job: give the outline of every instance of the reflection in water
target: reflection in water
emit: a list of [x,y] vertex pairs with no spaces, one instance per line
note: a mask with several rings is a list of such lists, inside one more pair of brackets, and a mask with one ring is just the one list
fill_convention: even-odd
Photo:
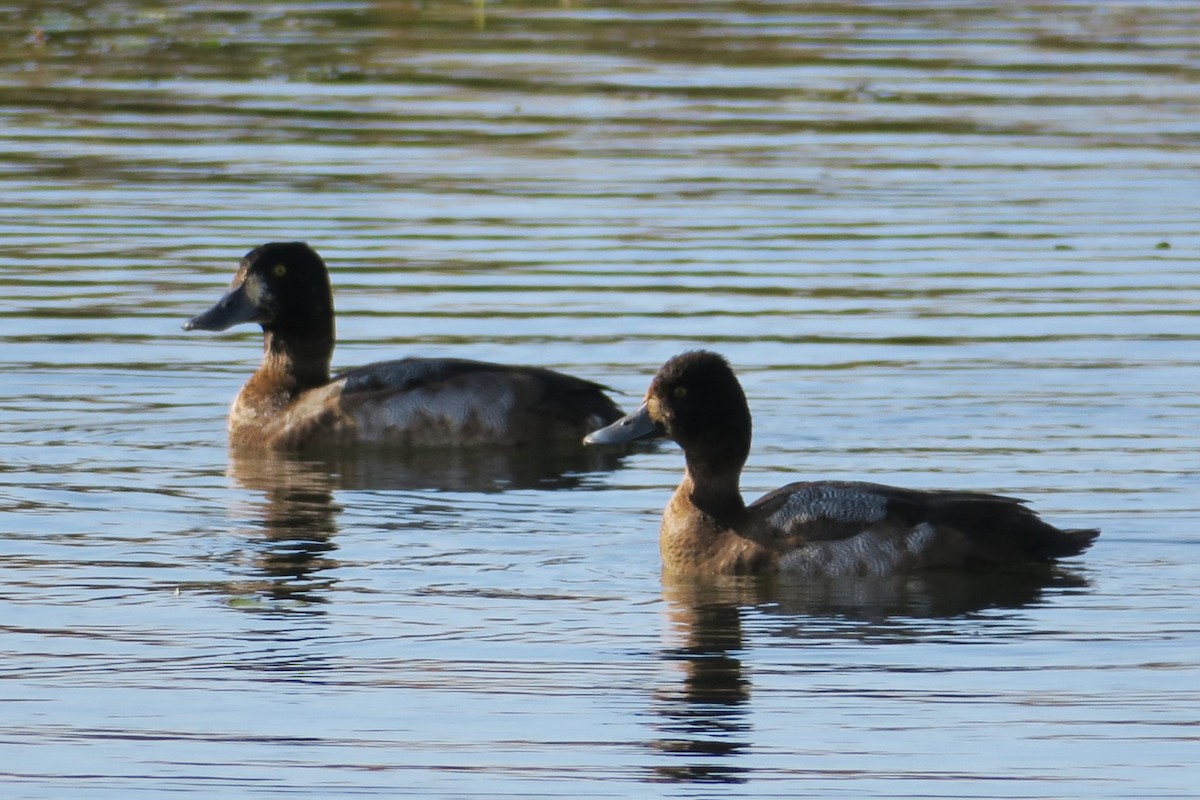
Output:
[[329,555],[335,550],[336,517],[340,509],[333,501],[333,483],[330,474],[317,463],[301,459],[270,455],[239,457],[231,455],[230,474],[243,487],[264,493],[261,522],[266,544],[254,560],[260,579],[238,587],[239,593],[249,593],[268,598],[273,604],[304,605],[325,600],[325,593],[333,586],[333,580],[321,575],[338,565]]
[[670,624],[669,643],[662,653],[663,660],[680,667],[678,681],[655,692],[657,728],[662,734],[651,746],[671,758],[654,769],[655,779],[682,782],[744,782],[748,770],[735,761],[753,742],[748,707],[753,687],[741,665],[746,646],[743,615],[766,619],[770,636],[826,642],[831,638],[910,642],[944,633],[943,627],[931,623],[994,608],[1015,609],[1037,603],[1048,588],[1082,588],[1086,581],[1061,569],[1036,567],[977,574],[947,572],[873,578],[801,579],[784,576],[683,578],[676,576],[663,579]]
[[[1032,564],[1008,569],[977,573],[947,571],[895,576],[806,579],[778,577],[756,586],[757,604],[766,613],[807,618],[813,621],[830,620],[865,623],[875,627],[854,630],[888,631],[903,638],[918,638],[932,630],[931,621],[959,617],[992,608],[1015,609],[1038,603],[1047,588],[1085,587],[1084,579],[1055,566]],[[821,634],[829,631],[822,625]]]
[[266,544],[254,559],[259,580],[244,582],[237,589],[239,594],[267,598],[273,606],[292,607],[326,601],[335,580],[323,574],[339,566],[329,555],[337,548],[333,541],[340,507],[334,500],[335,490],[426,490],[494,493],[510,489],[577,489],[588,474],[616,469],[625,456],[620,452],[601,452],[569,441],[521,448],[470,448],[405,452],[363,447],[303,454],[230,452],[229,474],[244,488],[264,494],[261,522]]
[[[369,446],[306,452],[303,456],[278,454],[268,458],[278,461],[288,460],[294,464],[304,464],[307,471],[323,475],[330,488],[356,490],[418,490],[492,493],[515,489],[533,489],[552,490],[581,488],[585,475],[616,470],[625,456],[622,452],[597,452],[598,448],[583,448],[579,442],[547,442],[522,447],[419,449],[403,450]],[[231,463],[248,460],[261,462],[266,456],[239,456],[231,454]]]
[[678,666],[681,676],[680,685],[661,689],[655,694],[656,712],[663,719],[657,726],[662,736],[651,745],[671,759],[653,768],[657,779],[678,782],[740,782],[745,770],[728,761],[751,745],[751,733],[744,706],[749,698],[749,683],[742,675],[742,664],[738,654],[743,645],[740,612],[738,604],[705,596],[705,592],[690,592],[691,587],[674,584],[666,588],[673,637],[682,641],[664,650],[663,659]]

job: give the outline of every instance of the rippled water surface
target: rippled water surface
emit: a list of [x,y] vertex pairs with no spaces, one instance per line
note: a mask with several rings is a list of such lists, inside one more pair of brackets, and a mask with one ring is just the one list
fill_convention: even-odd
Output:
[[[1196,387],[1200,382],[1200,9],[1176,2],[547,2],[270,4],[0,3],[0,672],[0,781],[4,798],[177,796],[336,797],[1194,797],[1200,776],[1200,504]],[[721,350],[739,370],[755,415],[755,449],[742,484],[748,495],[810,476],[997,491],[1024,497],[1057,524],[1105,529],[1094,549],[1044,580],[663,581],[657,557],[657,517],[683,465],[674,445],[627,454],[353,454],[331,461],[229,456],[223,439],[226,407],[260,355],[256,332],[182,333],[180,323],[215,300],[247,249],[280,238],[309,240],[331,263],[340,320],[335,369],[412,353],[548,365],[610,384],[632,408],[657,364],[689,346]]]

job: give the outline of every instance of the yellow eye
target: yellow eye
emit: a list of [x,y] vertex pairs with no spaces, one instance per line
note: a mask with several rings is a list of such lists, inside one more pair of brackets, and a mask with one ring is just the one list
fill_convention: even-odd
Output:
[[278,277],[284,276],[287,272],[287,267],[283,264],[276,264],[273,269],[274,275]]

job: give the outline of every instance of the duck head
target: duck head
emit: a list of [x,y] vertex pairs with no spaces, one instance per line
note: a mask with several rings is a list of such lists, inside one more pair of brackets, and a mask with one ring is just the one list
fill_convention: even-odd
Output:
[[752,428],[750,413],[744,392],[727,361],[720,354],[698,350],[686,352],[667,361],[654,376],[641,406],[628,415],[586,437],[584,442],[589,445],[622,443],[644,438],[663,437],[675,441],[683,448],[691,467],[740,470],[749,452]]
[[266,332],[293,333],[332,337],[333,319],[332,291],[326,266],[320,256],[304,242],[266,244],[252,250],[243,258],[226,294],[209,310],[190,319],[183,326],[184,330],[222,331],[241,323],[259,323]]

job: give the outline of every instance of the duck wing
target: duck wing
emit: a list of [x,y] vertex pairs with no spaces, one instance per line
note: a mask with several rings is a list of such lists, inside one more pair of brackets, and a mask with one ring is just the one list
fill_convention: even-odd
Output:
[[1043,521],[1019,499],[986,493],[912,490],[872,483],[827,481],[789,484],[766,495],[748,507],[766,536],[774,536],[776,548],[816,560],[852,562],[854,572],[884,572],[927,567],[981,567],[1033,561],[1047,561],[1083,552],[1099,534],[1098,529],[1062,530]]
[[620,417],[622,412],[605,393],[602,385],[544,368],[505,365],[462,359],[433,359],[413,358],[369,364],[344,372],[333,380],[341,386],[341,409],[355,418],[363,438],[407,441],[411,444],[515,443],[553,439],[575,439]]

